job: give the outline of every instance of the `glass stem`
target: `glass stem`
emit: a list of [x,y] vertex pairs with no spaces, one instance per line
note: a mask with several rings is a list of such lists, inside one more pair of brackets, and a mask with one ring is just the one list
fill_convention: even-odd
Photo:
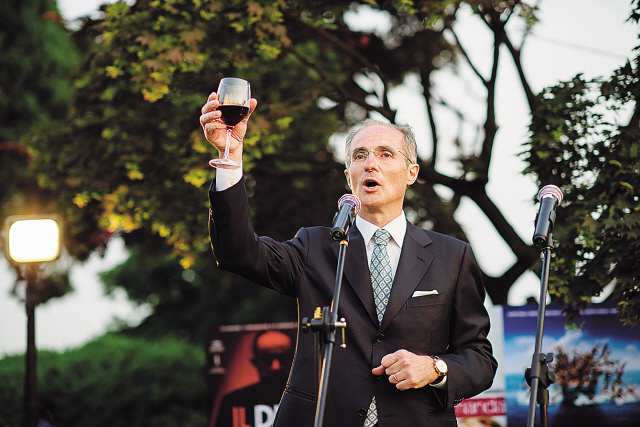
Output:
[[227,127],[227,136],[226,140],[225,149],[223,156],[224,161],[229,159],[230,143],[230,139],[233,128],[231,127]]

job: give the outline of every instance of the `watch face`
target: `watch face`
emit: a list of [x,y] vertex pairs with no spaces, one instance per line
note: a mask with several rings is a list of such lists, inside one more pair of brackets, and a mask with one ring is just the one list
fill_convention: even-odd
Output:
[[441,359],[437,359],[435,363],[437,370],[442,374],[446,374],[448,368],[446,362],[443,362],[445,361]]

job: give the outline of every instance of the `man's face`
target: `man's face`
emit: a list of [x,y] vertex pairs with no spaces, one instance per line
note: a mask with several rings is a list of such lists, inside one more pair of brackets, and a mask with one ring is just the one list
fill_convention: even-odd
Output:
[[[392,160],[383,160],[370,153],[364,162],[351,162],[345,174],[353,194],[359,198],[362,204],[361,216],[375,224],[377,221],[372,221],[372,216],[379,218],[393,219],[401,213],[404,196],[406,188],[416,180],[418,174],[419,166],[415,164],[408,165],[405,156],[394,151],[395,156]],[[357,133],[351,143],[349,155],[360,150],[364,152],[374,150],[381,152],[387,149],[400,151],[404,153],[402,133],[394,128],[383,125],[371,125]]]
[[283,333],[275,330],[273,331],[268,331],[258,337],[254,350],[254,356],[252,361],[258,370],[261,381],[270,380],[279,380],[286,381],[292,363],[294,346],[290,337]]

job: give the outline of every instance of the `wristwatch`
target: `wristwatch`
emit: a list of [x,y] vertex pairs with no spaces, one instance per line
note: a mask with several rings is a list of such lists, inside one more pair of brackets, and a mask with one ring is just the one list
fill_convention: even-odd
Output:
[[433,365],[434,369],[438,375],[438,378],[431,384],[436,384],[442,381],[443,378],[447,375],[448,371],[448,367],[445,361],[439,357],[437,356],[431,356],[433,360]]

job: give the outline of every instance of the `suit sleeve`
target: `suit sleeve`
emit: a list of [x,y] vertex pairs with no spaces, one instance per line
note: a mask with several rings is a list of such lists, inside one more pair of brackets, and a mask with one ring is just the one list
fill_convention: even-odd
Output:
[[442,405],[448,408],[455,406],[463,400],[476,395],[490,388],[497,369],[497,362],[492,354],[492,347],[487,338],[490,327],[490,322],[488,314],[484,306],[485,293],[481,273],[470,246],[466,244],[460,267],[450,322],[449,347],[446,354],[439,356],[447,362],[449,372],[447,377],[446,392],[434,389]]
[[304,228],[292,241],[281,243],[267,237],[259,237],[253,230],[249,214],[249,207],[243,178],[238,183],[223,191],[215,191],[215,181],[209,192],[210,206],[209,231],[212,249],[220,268],[239,275],[262,286],[272,288],[279,292],[293,297],[296,295],[295,284],[296,278],[300,276],[307,251]]

